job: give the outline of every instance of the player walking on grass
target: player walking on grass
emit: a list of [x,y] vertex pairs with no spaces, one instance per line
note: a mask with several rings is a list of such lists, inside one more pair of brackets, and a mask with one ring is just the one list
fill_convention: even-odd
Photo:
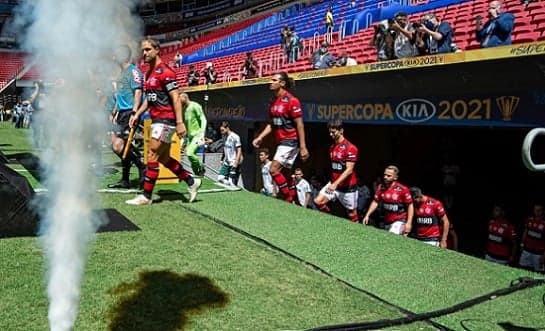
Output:
[[181,139],[186,133],[186,128],[183,121],[182,112],[182,106],[174,71],[161,61],[159,54],[160,46],[156,40],[148,38],[141,42],[142,55],[145,62],[149,64],[149,69],[145,76],[144,83],[145,100],[139,109],[130,117],[129,124],[132,128],[141,114],[149,107],[152,121],[151,130],[151,138],[149,144],[148,159],[143,188],[144,192],[133,199],[125,201],[129,205],[144,205],[152,203],[152,193],[159,174],[159,162],[174,173],[180,179],[187,183],[190,195],[189,202],[193,202],[196,198],[198,189],[201,184],[201,179],[194,179],[188,171],[183,168],[181,163],[169,156],[172,135],[176,133]]
[[382,207],[384,211],[384,229],[392,233],[406,236],[411,232],[414,210],[412,197],[408,188],[404,185],[398,182],[399,168],[395,166],[391,165],[385,168],[382,182],[378,187],[370,206],[365,216],[362,221],[363,224],[368,224],[370,215],[379,207],[379,203],[382,203]]
[[273,132],[277,148],[270,169],[270,173],[285,201],[292,202],[296,194],[295,183],[291,176],[285,176],[282,172],[283,168],[291,169],[299,152],[303,161],[308,160],[309,154],[306,145],[303,117],[300,101],[288,91],[294,87],[294,80],[288,76],[285,72],[281,72],[274,75],[271,80],[270,89],[274,95],[274,99],[270,106],[269,113],[271,121],[253,141],[252,144],[255,148],[259,148],[264,137]]
[[183,120],[187,131],[185,152],[190,162],[194,175],[203,176],[205,172],[205,169],[196,153],[199,148],[204,147],[205,143],[205,132],[207,125],[207,120],[201,105],[195,101],[191,101],[187,93],[181,93],[180,96],[182,104]]
[[113,115],[114,131],[112,134],[112,150],[120,157],[122,164],[122,177],[119,182],[107,185],[110,188],[129,188],[129,180],[131,164],[134,164],[138,168],[140,186],[143,186],[145,166],[141,160],[141,154],[137,148],[130,148],[127,156],[124,160],[122,156],[126,144],[131,142],[127,142],[129,131],[129,120],[132,112],[138,110],[142,99],[142,73],[131,61],[131,49],[126,45],[122,45],[116,49],[113,60],[121,67],[121,72],[115,84],[116,90],[114,94],[116,106],[112,114]]
[[430,245],[443,248],[447,248],[447,241],[450,227],[450,223],[442,203],[434,198],[423,194],[421,189],[417,187],[411,187],[410,190],[414,205],[414,225],[413,227],[414,237],[419,240]]
[[328,202],[338,200],[344,206],[347,211],[348,218],[353,222],[358,222],[358,215],[357,211],[358,193],[357,188],[358,180],[354,168],[358,158],[358,148],[344,137],[344,132],[342,120],[332,120],[327,125],[330,136],[334,142],[329,151],[331,164],[331,180],[323,187],[314,201],[316,207],[320,210],[325,212],[329,212]]

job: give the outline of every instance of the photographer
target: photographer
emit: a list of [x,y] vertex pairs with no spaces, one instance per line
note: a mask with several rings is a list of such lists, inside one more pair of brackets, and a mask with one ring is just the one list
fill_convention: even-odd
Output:
[[453,35],[453,30],[447,21],[440,21],[435,14],[431,13],[426,15],[422,18],[421,23],[416,25],[419,36],[416,43],[421,55],[422,54],[428,54],[449,53],[453,51],[451,46]]
[[415,31],[411,23],[408,22],[408,17],[407,13],[403,12],[399,12],[395,14],[394,19],[389,21],[389,29],[395,31],[394,46],[394,53],[396,58],[402,58],[413,57],[418,55],[417,49],[415,45]]
[[217,74],[214,69],[213,66],[212,62],[208,62],[207,61],[206,66],[202,71],[202,73],[206,80],[206,83],[207,85],[216,83],[217,78]]
[[251,52],[247,52],[246,54],[246,58],[244,62],[241,66],[242,74],[242,80],[256,78],[257,76],[257,61],[254,60]]
[[188,86],[194,86],[199,85],[199,80],[200,76],[198,71],[195,69],[194,65],[190,65],[189,68],[189,70],[187,74],[187,78]]
[[489,13],[489,20],[483,25],[481,16],[476,16],[476,40],[480,43],[482,48],[509,45],[511,44],[511,35],[514,25],[514,15],[511,13],[503,13],[501,9],[502,3],[499,1],[491,1],[489,4],[488,15]]

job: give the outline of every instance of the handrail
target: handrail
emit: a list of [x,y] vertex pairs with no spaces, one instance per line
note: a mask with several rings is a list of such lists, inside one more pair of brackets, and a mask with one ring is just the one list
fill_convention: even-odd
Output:
[[524,164],[529,170],[534,171],[545,171],[545,164],[535,164],[532,159],[531,154],[531,150],[532,144],[537,135],[545,135],[545,128],[534,128],[527,134],[523,142],[522,149],[522,159]]

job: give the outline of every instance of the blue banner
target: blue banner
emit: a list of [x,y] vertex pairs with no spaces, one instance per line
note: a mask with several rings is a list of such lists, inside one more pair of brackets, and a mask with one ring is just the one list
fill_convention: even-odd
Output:
[[[413,97],[374,98],[366,98],[338,104],[334,100],[317,102],[301,100],[305,122],[327,122],[334,119],[341,119],[344,123],[359,124],[398,125],[423,125],[497,127],[536,127],[545,125],[545,90],[534,90],[536,91],[512,92],[490,95],[443,96]],[[265,99],[262,103],[257,104],[215,105],[210,105],[207,110],[208,117],[212,120],[268,121],[268,103]]]
[[529,92],[497,94],[491,95],[413,97],[384,99],[374,98],[359,100],[349,103],[338,104],[333,102],[303,103],[305,121],[312,122],[326,122],[333,119],[340,119],[347,123],[410,125],[485,126],[502,127],[532,127],[545,125],[545,91],[529,91]]

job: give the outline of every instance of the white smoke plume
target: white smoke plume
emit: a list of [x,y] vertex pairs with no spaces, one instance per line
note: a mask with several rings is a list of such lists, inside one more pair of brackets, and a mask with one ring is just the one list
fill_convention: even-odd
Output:
[[50,331],[71,331],[77,318],[80,296],[80,288],[89,246],[98,225],[92,212],[98,205],[95,187],[96,175],[90,168],[101,145],[94,144],[97,136],[106,134],[106,114],[99,104],[94,90],[112,76],[112,56],[114,48],[122,44],[136,45],[140,38],[140,19],[132,14],[136,0],[29,0],[19,6],[14,23],[27,27],[24,46],[31,54],[41,73],[40,77],[44,82],[46,95],[42,101],[43,108],[41,121],[44,126],[44,147],[40,156],[45,185],[49,192],[42,206],[42,226],[41,230],[47,264],[47,292],[49,300],[49,315]]

